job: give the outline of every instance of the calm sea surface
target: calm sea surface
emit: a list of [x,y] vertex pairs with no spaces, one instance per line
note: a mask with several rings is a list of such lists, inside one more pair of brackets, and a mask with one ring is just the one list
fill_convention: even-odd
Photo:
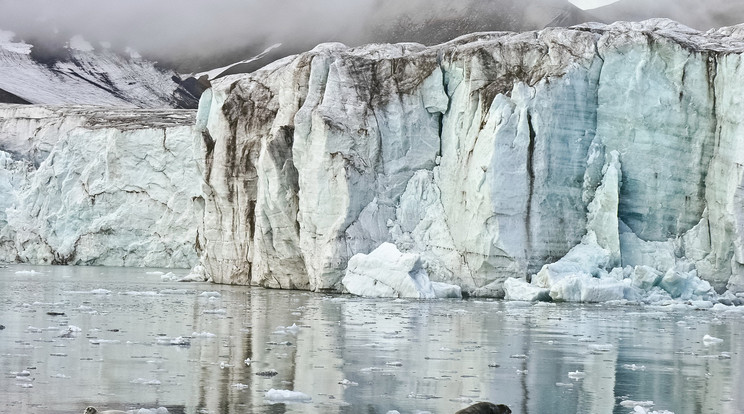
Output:
[[[647,307],[556,304],[530,304],[483,300],[375,300],[344,296],[196,283],[161,282],[161,277],[144,269],[12,266],[0,269],[0,357],[0,413],[81,413],[87,405],[116,410],[164,407],[171,413],[366,413],[452,413],[478,400],[508,404],[514,413],[631,413],[640,403],[649,410],[689,413],[744,413],[744,308],[728,312],[657,309]],[[302,401],[267,399],[269,389],[302,392],[288,395]],[[703,340],[706,335],[722,340]]]

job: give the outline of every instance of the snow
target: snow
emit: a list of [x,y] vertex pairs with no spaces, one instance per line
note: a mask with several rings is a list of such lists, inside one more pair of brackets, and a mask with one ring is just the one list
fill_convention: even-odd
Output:
[[206,76],[207,80],[213,80],[215,79],[228,70],[238,65],[250,63],[261,59],[267,55],[272,51],[282,46],[282,43],[277,43],[272,45],[267,48],[262,52],[255,56],[248,59],[237,62],[232,64],[217,68],[204,72],[194,74],[194,77],[198,79],[202,77],[202,76]]
[[278,390],[273,388],[265,393],[265,398],[271,403],[304,403],[309,402],[313,399],[309,396],[301,392],[288,390]]
[[81,36],[73,36],[68,43],[68,58],[59,60],[40,62],[30,53],[34,45],[13,41],[13,32],[0,31],[0,88],[30,103],[51,105],[72,104],[151,108],[193,107],[198,100],[181,86],[181,78],[176,72],[156,67],[155,63],[139,58],[130,50],[130,58],[122,57],[109,47],[97,50]]
[[4,30],[0,30],[0,49],[3,49],[11,53],[27,55],[31,53],[32,45],[27,44],[23,42],[13,42],[13,40],[16,36],[14,32]]
[[579,8],[583,10],[589,10],[598,8],[603,7],[617,2],[621,0],[569,0],[569,2],[573,4]]

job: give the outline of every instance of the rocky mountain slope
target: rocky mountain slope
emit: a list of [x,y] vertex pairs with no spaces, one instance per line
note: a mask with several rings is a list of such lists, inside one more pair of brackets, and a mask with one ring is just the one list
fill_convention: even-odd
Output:
[[183,78],[173,71],[161,68],[132,52],[127,56],[102,47],[95,47],[81,38],[73,38],[65,49],[48,50],[14,40],[14,33],[0,30],[0,103],[20,103],[58,105],[88,105],[123,106],[145,108],[195,108],[201,91],[195,79]]

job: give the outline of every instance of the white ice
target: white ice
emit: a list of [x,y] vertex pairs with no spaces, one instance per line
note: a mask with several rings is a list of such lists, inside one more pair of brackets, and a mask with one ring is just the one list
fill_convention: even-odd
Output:
[[461,297],[459,287],[442,283],[433,286],[418,254],[412,253],[401,253],[393,243],[383,243],[369,254],[356,254],[349,260],[346,275],[342,280],[344,287],[351,293],[359,296],[372,297],[391,297],[425,299],[431,299],[439,297]]
[[273,388],[265,393],[265,399],[272,403],[293,402],[302,403],[309,402],[313,399],[309,396],[301,392],[289,390],[278,390]]

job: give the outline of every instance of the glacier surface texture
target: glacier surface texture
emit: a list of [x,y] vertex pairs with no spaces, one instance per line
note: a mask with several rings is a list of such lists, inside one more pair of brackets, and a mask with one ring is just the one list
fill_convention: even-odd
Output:
[[26,105],[0,105],[0,262],[16,261],[37,264],[173,267],[187,268],[198,264],[196,245],[199,211],[201,203],[200,176],[193,151],[194,127],[194,110],[155,110],[90,107],[50,107]]
[[[429,48],[416,44],[378,45],[350,48],[340,44],[322,44],[309,52],[283,59],[251,74],[224,77],[202,96],[196,121],[199,167],[203,173],[204,216],[199,238],[203,264],[215,282],[343,292],[348,262],[355,254],[368,254],[384,243],[392,243],[403,253],[414,253],[431,281],[460,285],[464,294],[503,297],[507,279],[515,296],[589,301],[627,298],[635,288],[661,289],[672,297],[692,297],[711,290],[744,290],[744,154],[743,27],[734,27],[701,33],[667,20],[652,20],[640,23],[593,24],[523,33],[477,33]],[[596,281],[610,277],[617,282],[599,285]]]

